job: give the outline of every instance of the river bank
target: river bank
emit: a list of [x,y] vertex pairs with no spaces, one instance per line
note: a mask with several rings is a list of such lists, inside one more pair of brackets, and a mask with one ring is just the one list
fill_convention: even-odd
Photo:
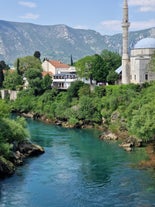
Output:
[[155,169],[155,143],[154,141],[147,143],[142,141],[142,139],[137,139],[137,138],[133,136],[129,136],[128,132],[125,130],[120,130],[122,131],[117,130],[117,133],[113,133],[111,130],[110,132],[108,126],[103,123],[99,125],[93,123],[89,124],[87,122],[87,124],[81,121],[80,123],[73,125],[70,124],[66,121],[59,120],[55,119],[55,120],[50,119],[45,116],[41,116],[37,115],[34,113],[22,113],[21,115],[27,118],[36,119],[41,121],[45,123],[52,124],[66,128],[95,128],[101,131],[101,135],[98,137],[103,141],[118,141],[119,143],[118,145],[128,152],[131,152],[135,149],[133,148],[145,147],[147,155],[148,155],[148,159],[146,160],[141,161],[138,166],[141,168],[151,168]]
[[149,143],[146,147],[146,151],[148,156],[148,159],[140,162],[139,165],[139,167],[143,169],[150,168],[155,169],[155,142],[151,142],[153,143]]
[[43,148],[43,147],[40,146],[36,144],[34,144],[27,140],[24,140],[24,141],[13,143],[12,151],[11,155],[7,158],[2,156],[0,156],[0,177],[1,179],[12,175],[15,173],[17,167],[24,164],[25,159],[29,158],[27,157],[37,156],[42,154],[45,152]]

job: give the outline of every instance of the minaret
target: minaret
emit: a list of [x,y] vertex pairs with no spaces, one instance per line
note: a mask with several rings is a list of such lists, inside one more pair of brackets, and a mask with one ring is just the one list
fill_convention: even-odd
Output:
[[122,55],[122,84],[129,84],[130,82],[130,62],[128,48],[128,31],[130,24],[128,20],[128,5],[127,0],[124,0],[123,9],[123,18],[122,22],[123,38],[122,46],[123,44],[122,52],[123,50]]

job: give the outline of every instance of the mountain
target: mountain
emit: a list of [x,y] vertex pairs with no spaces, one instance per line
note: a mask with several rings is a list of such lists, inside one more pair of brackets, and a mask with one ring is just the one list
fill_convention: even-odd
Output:
[[[40,51],[42,60],[44,58],[55,59],[60,60],[66,63],[70,63],[70,58],[72,54],[74,62],[75,61],[85,56],[90,55],[97,53],[100,54],[103,49],[107,49],[111,51],[121,52],[122,44],[122,34],[117,34],[110,36],[106,35],[102,35],[97,32],[92,30],[76,29],[69,27],[65,25],[53,25],[45,26],[28,23],[11,22],[7,21],[0,20],[0,60],[4,60],[8,64],[12,64],[17,58],[29,55],[33,55],[35,51]],[[130,32],[129,36],[130,40],[129,42],[130,48],[139,40],[145,37],[155,37],[155,28],[148,29],[134,32]]]

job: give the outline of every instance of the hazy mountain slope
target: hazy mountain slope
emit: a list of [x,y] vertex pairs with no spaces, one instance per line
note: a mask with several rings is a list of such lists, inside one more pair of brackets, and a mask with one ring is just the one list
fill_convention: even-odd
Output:
[[[111,36],[104,35],[104,36],[97,32],[92,30],[74,29],[65,25],[58,25],[44,26],[27,23],[21,23],[4,21],[0,20],[0,59],[4,60],[8,63],[13,63],[18,57],[22,57],[28,55],[33,55],[34,51],[39,50],[42,58],[46,57],[48,58],[61,60],[67,63],[70,63],[70,59],[71,53],[74,61],[79,59],[87,55],[91,55],[96,53],[100,53],[104,49],[120,52],[122,45],[122,35],[118,34]],[[140,39],[144,37],[155,36],[155,28],[130,33],[130,48]]]

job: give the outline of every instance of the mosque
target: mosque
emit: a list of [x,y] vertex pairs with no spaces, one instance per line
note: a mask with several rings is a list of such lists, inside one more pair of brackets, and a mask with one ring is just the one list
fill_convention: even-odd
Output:
[[151,59],[153,54],[155,54],[155,38],[145,38],[136,43],[134,47],[130,52],[130,56],[129,54],[128,41],[128,32],[130,24],[129,22],[128,15],[128,4],[127,0],[124,0],[123,6],[123,10],[122,31],[122,58],[122,64],[121,68],[122,74],[122,84],[126,84],[133,83],[138,84],[153,80],[155,80],[155,72],[151,71],[149,68],[149,63]]

